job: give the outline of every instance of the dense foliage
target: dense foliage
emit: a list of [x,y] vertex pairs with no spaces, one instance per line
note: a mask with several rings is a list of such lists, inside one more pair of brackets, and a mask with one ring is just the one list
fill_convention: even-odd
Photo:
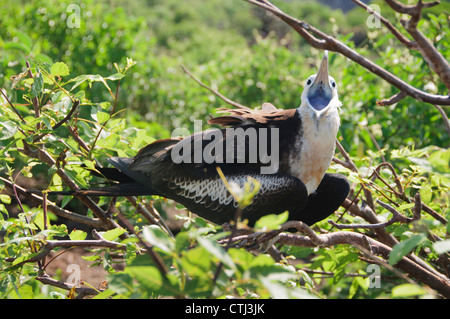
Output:
[[[60,170],[82,188],[99,181],[87,171],[110,156],[133,156],[139,149],[157,138],[168,137],[174,128],[185,127],[193,131],[193,120],[203,120],[225,103],[191,80],[180,68],[181,63],[206,83],[237,102],[254,108],[268,101],[281,108],[297,108],[305,79],[316,70],[321,55],[280,22],[242,1],[194,0],[181,2],[173,0],[129,1],[126,9],[116,1],[82,1],[79,27],[68,27],[73,12],[67,10],[72,1],[0,1],[4,10],[0,19],[0,98],[0,176],[41,189],[62,191],[64,182]],[[154,247],[168,269],[167,278],[163,278],[152,260],[138,250],[136,234],[123,239],[124,230],[117,228],[101,233],[105,240],[118,243],[118,247],[97,249],[89,260],[102,265],[109,272],[108,287],[97,297],[223,297],[231,295],[246,298],[292,297],[357,298],[435,296],[436,292],[420,282],[409,282],[390,267],[412,251],[438,271],[448,275],[448,240],[435,245],[436,237],[446,239],[450,226],[424,213],[421,219],[407,224],[393,223],[385,231],[401,243],[395,245],[387,267],[382,267],[381,278],[389,278],[379,287],[370,287],[367,259],[352,245],[317,248],[280,245],[279,249],[286,257],[278,262],[265,253],[254,254],[243,248],[224,249],[218,242],[227,232],[198,218],[182,213],[183,226],[174,236],[157,226],[151,225],[138,214],[136,205],[121,197],[111,204],[109,199],[101,198],[98,205],[108,211],[118,211],[131,221],[142,240]],[[377,199],[395,206],[403,214],[412,218],[414,205],[411,200],[419,190],[423,202],[443,218],[449,219],[450,162],[449,137],[442,116],[434,106],[407,97],[390,107],[377,106],[376,101],[392,96],[397,91],[376,76],[342,56],[331,53],[330,72],[336,78],[343,107],[341,111],[342,124],[338,138],[358,169],[357,173],[334,163],[330,169],[347,175],[352,182],[353,196],[364,189]],[[41,275],[45,264],[33,261],[47,243],[61,239],[84,240],[88,233],[62,225],[56,215],[22,195],[4,192],[0,196],[0,267],[0,296],[4,298],[27,297],[66,297],[65,292],[58,288],[45,289],[35,277]],[[356,8],[346,14],[311,1],[279,3],[285,11],[334,35],[391,72],[409,81],[411,85],[444,95],[447,89],[428,69],[421,56],[398,45],[396,40],[386,29],[368,29],[364,11]],[[446,59],[450,58],[448,3],[437,9],[426,11],[419,27]],[[93,217],[93,212],[71,198],[48,198],[71,211]],[[158,198],[138,200],[142,205],[155,206],[164,216],[173,204]],[[361,223],[361,218],[341,210],[340,223]],[[314,227],[319,232],[338,232],[326,220]],[[56,162],[50,166],[40,156],[33,156],[33,150],[43,150]],[[376,205],[376,213],[383,222],[393,216],[384,208]],[[117,271],[113,266],[118,251],[126,265],[125,270]],[[360,233],[373,237],[374,231],[359,229]],[[380,178],[373,180],[371,175],[377,167]],[[377,1],[387,17],[390,10]],[[378,165],[388,161],[394,169]],[[215,273],[220,262],[224,271]],[[34,116],[36,106],[41,116]]]

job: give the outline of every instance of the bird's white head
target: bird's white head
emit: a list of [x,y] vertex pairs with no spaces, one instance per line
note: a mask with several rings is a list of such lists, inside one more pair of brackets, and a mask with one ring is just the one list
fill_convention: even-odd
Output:
[[301,107],[305,107],[309,109],[319,118],[323,114],[334,108],[336,109],[341,106],[341,102],[339,100],[337,90],[337,85],[335,79],[328,74],[328,51],[325,51],[318,73],[309,77],[306,82],[301,99]]

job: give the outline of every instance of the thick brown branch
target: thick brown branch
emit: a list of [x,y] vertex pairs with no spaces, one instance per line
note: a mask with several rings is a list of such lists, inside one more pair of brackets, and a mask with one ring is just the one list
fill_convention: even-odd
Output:
[[394,25],[390,23],[390,21],[385,18],[375,10],[374,10],[369,6],[359,0],[352,0],[354,3],[363,8],[372,15],[374,16],[381,21],[394,36],[403,44],[408,48],[410,49],[417,50],[417,43],[413,41],[410,40],[401,33]]
[[[417,10],[417,6],[415,5],[406,5],[396,0],[385,0],[385,1],[391,8],[397,12],[405,14],[411,15],[415,14]],[[425,8],[430,8],[439,4],[440,4],[440,1],[432,1],[434,2],[430,2],[422,3],[422,7]]]
[[329,223],[335,227],[339,229],[356,229],[360,228],[369,229],[384,228],[396,222],[405,223],[411,222],[413,220],[411,219],[406,217],[397,212],[398,213],[394,214],[392,218],[385,222],[373,224],[338,224],[336,223],[332,220],[328,220]]
[[362,66],[386,81],[395,87],[418,100],[424,102],[442,105],[450,105],[450,96],[446,95],[437,95],[428,93],[420,90],[412,86],[386,70],[374,63],[346,45],[342,42],[316,28],[290,16],[274,6],[267,1],[245,0],[250,3],[262,8],[272,13],[277,16],[289,25],[295,30],[312,46],[319,49],[328,50],[338,52]]
[[72,290],[73,288],[78,295],[79,299],[83,296],[90,295],[97,295],[100,291],[92,288],[78,287],[74,287],[76,286],[60,281],[56,280],[45,274],[44,275],[36,277],[36,281],[37,280],[44,284],[49,285],[63,289],[68,290]]
[[[361,247],[375,255],[387,260],[391,251],[391,248],[367,236],[353,232],[341,231],[341,232],[319,235],[313,240],[306,236],[301,236],[293,234],[284,233],[280,233],[278,243],[292,246],[315,247],[318,240],[321,247],[327,247],[344,244],[348,244],[360,249]],[[411,260],[405,257],[404,257],[394,266],[397,268],[404,271],[417,280],[425,284],[434,289],[447,298],[450,298],[450,281],[442,276],[439,276]]]
[[422,55],[424,59],[429,66],[439,77],[449,90],[450,88],[450,64],[434,46],[429,39],[424,36],[422,32],[417,29],[417,25],[421,17],[422,10],[423,8],[432,7],[440,3],[439,1],[423,3],[421,0],[415,5],[405,5],[395,0],[386,0],[386,3],[397,12],[410,15],[410,19],[400,21],[405,29],[412,37],[417,45],[417,49]]

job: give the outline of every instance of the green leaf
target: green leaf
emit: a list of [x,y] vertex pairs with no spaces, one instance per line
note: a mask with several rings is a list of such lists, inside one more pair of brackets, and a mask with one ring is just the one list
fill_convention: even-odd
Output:
[[411,252],[414,248],[426,240],[426,235],[422,234],[418,234],[418,235],[413,236],[410,238],[395,245],[392,250],[389,256],[389,263],[390,265],[394,265],[399,261],[405,256]]
[[115,74],[114,74],[106,78],[106,79],[114,81],[116,81],[121,79],[126,76],[123,74],[117,73]]
[[106,88],[110,91],[110,89],[105,79],[105,78],[98,74],[84,74],[86,75],[81,75],[75,78],[70,80],[69,82],[75,82],[75,83],[70,90],[71,91],[72,91],[81,84],[86,81],[88,81],[90,86],[93,82],[99,82],[103,83]]
[[262,284],[266,287],[270,294],[272,299],[317,299],[317,297],[309,293],[306,289],[299,287],[288,287],[280,282],[281,281],[271,280],[270,277],[258,276]]
[[29,53],[30,50],[31,52],[32,46],[32,41],[30,37],[25,33],[19,30],[15,29],[14,31],[14,35],[19,39],[19,43],[23,44]]
[[286,222],[287,221],[289,216],[289,212],[287,210],[286,212],[279,214],[273,214],[267,215],[259,219],[255,224],[255,228],[263,229],[268,230],[272,230],[279,229],[279,226]]
[[30,94],[32,98],[37,97],[43,90],[44,84],[44,80],[42,74],[43,73],[38,72],[34,79],[33,83],[31,87]]
[[10,196],[4,194],[0,194],[0,201],[1,201],[6,204],[10,204],[11,203],[11,199]]
[[116,228],[107,231],[103,233],[101,233],[102,237],[106,240],[113,241],[123,234],[125,231],[125,229],[121,228]]
[[[45,212],[41,211],[35,216],[34,220],[34,224],[35,222],[36,226],[38,226],[40,230],[44,230],[44,213]],[[47,219],[46,223],[47,227],[50,227],[50,220],[48,215],[47,214]]]
[[145,240],[150,244],[166,252],[173,252],[175,248],[175,243],[173,239],[164,231],[159,227],[155,225],[150,225],[143,228],[143,235]]
[[408,284],[403,284],[398,286],[397,286],[392,289],[392,297],[401,298],[406,298],[414,296],[418,296],[421,295],[426,294],[426,290],[416,285]]
[[153,293],[159,295],[170,296],[174,296],[179,294],[179,290],[177,286],[177,282],[173,276],[167,275],[168,280],[164,280],[160,272],[156,267],[150,266],[129,266],[122,272],[129,275],[133,278],[148,292]]
[[65,63],[61,62],[57,62],[51,66],[51,71],[50,71],[52,76],[66,76],[70,74],[68,66]]
[[436,253],[441,254],[445,253],[450,251],[450,239],[449,239],[433,243],[433,247],[436,252]]
[[52,125],[50,119],[51,118],[45,117],[41,117],[41,118],[43,122],[47,128],[47,129],[51,130],[52,129]]
[[69,235],[69,237],[70,239],[75,241],[76,240],[78,241],[83,240],[87,237],[87,233],[83,231],[79,230],[73,230]]
[[236,269],[236,267],[233,261],[230,256],[223,247],[216,242],[216,241],[209,238],[198,236],[197,239],[198,243],[203,247],[210,253],[216,257],[225,265],[231,269]]
[[86,182],[83,178],[81,178],[79,174],[73,170],[69,169],[66,166],[65,172],[71,179],[76,181],[78,185],[82,187],[83,188],[88,188],[88,186]]
[[3,46],[4,50],[9,50],[14,49],[22,51],[25,53],[27,53],[29,52],[29,48],[25,45],[22,43],[10,42],[6,42]]
[[211,263],[212,265],[211,257],[212,257],[206,249],[202,247],[196,247],[183,253],[181,260],[182,268],[189,276],[194,277],[198,277],[205,276],[205,274],[211,271]]
[[99,111],[99,112],[96,113],[97,120],[99,123],[103,123],[107,121],[110,117],[111,116],[107,113]]
[[191,240],[188,233],[186,232],[180,232],[176,235],[175,242],[175,251],[179,254],[183,251],[187,250],[189,247],[191,243]]
[[0,140],[3,140],[8,139],[14,136],[18,130],[18,127],[14,122],[10,121],[2,121],[4,122],[0,122]]

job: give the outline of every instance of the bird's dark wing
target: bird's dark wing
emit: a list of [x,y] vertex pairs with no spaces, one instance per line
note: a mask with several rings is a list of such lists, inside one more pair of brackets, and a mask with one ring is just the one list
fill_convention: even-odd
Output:
[[[231,135],[227,128],[199,132],[185,138],[159,140],[145,147],[133,158],[112,158],[108,161],[116,170],[108,168],[103,171],[104,176],[119,183],[106,188],[79,191],[86,195],[108,195],[115,196],[126,195],[157,195],[172,199],[182,204],[191,211],[213,222],[220,224],[234,219],[238,204],[217,172],[217,166],[221,169],[227,181],[242,188],[250,177],[257,181],[260,187],[251,204],[242,210],[242,218],[248,220],[251,225],[266,214],[278,214],[289,210],[289,220],[301,220],[311,224],[328,216],[338,208],[349,192],[340,178],[326,176],[316,192],[308,198],[306,187],[300,180],[287,174],[285,157],[297,134],[301,133],[301,121],[295,110],[286,110],[276,109],[272,104],[264,104],[262,110],[253,111],[245,108],[233,109],[222,109],[218,111],[229,114],[212,119],[209,123],[243,130],[277,129],[277,139],[272,141],[270,130],[268,130],[267,140],[277,145],[280,157],[279,169],[273,174],[261,174],[262,161],[248,162],[252,155],[249,140],[245,139],[244,162],[239,162],[237,145],[233,145],[232,163],[225,161],[228,150],[224,149],[221,162],[209,162],[197,157],[199,150],[201,155],[208,154],[205,150],[214,150],[213,155],[219,150],[211,147],[211,142],[219,143],[225,147]],[[271,145],[266,145],[269,150]]]
[[[157,190],[160,195],[174,200],[193,212],[213,222],[220,224],[233,220],[239,204],[226,187],[224,182],[220,177],[215,167],[181,163],[180,164],[159,162],[144,172],[140,171],[151,180],[151,188]],[[248,220],[251,225],[264,215],[271,214],[278,214],[288,210],[299,209],[305,206],[307,202],[307,193],[305,185],[296,178],[282,173],[272,174],[262,174],[258,171],[241,166],[222,166],[222,171],[227,182],[243,188],[249,177],[257,181],[260,187],[251,204],[242,211],[242,218]]]
[[[267,165],[267,159],[255,158],[255,152],[260,156],[259,149],[254,147],[266,142],[266,150],[271,150],[272,145],[278,147],[277,156],[286,156],[288,144],[302,126],[295,110],[280,110],[268,104],[258,111],[247,109],[223,109],[219,110],[231,114],[210,120],[210,123],[225,126],[232,126],[232,129],[214,129],[196,133],[183,139],[173,139],[157,141],[145,147],[124,168],[120,159],[111,159],[111,163],[123,172],[153,190],[184,205],[193,212],[214,222],[221,223],[233,219],[237,206],[236,202],[217,173],[217,166],[222,170],[227,180],[235,183],[242,187],[249,176],[258,181],[261,186],[251,205],[244,210],[243,217],[253,222],[265,215],[303,208],[307,201],[307,194],[305,186],[300,180],[285,173],[281,168],[269,174],[261,174],[261,168]],[[245,135],[244,144],[231,143],[232,149],[228,149],[228,142],[236,137],[236,130]],[[272,129],[276,129],[276,138],[272,138]],[[215,160],[207,161],[208,155]],[[265,129],[265,135],[260,134]],[[257,137],[252,142],[251,137]],[[229,152],[233,154],[228,158]],[[277,163],[281,158],[276,158]]]

